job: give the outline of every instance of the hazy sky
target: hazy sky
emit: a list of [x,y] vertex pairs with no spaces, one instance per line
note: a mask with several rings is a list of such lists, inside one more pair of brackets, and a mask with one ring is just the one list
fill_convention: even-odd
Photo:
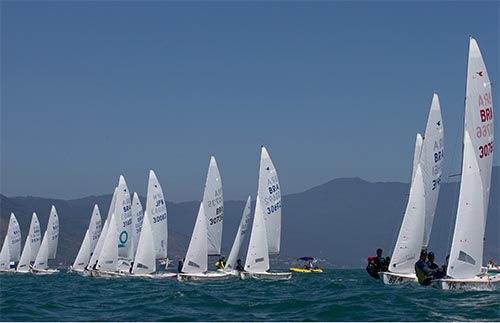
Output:
[[[493,100],[497,110],[495,120],[498,126],[499,83],[499,1],[377,2],[298,1],[288,2],[193,2],[117,2],[74,1],[30,2],[1,1],[1,192],[7,196],[26,195],[62,198],[75,198],[95,194],[111,194],[120,174],[124,175],[131,191],[146,194],[148,169],[154,168],[169,201],[201,200],[210,155],[215,154],[221,173],[226,199],[243,199],[249,194],[256,195],[260,144],[266,145],[278,171],[284,194],[302,191],[335,178],[357,176],[370,181],[410,181],[415,134],[424,130],[433,91],[439,92],[445,130],[445,176],[459,172],[460,165],[468,36],[473,34],[481,48],[493,85]],[[499,154],[496,148],[494,165],[499,165]]]

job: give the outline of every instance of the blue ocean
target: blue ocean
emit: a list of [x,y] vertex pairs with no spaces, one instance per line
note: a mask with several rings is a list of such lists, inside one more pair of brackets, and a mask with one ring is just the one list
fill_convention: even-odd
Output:
[[321,274],[295,274],[290,281],[267,281],[230,279],[222,281],[182,282],[172,279],[119,278],[112,279],[84,277],[79,275],[62,272],[54,275],[41,276],[16,274],[0,274],[0,320],[5,321],[500,321],[500,292],[445,291],[416,285],[388,286],[371,278],[361,269],[328,270]]

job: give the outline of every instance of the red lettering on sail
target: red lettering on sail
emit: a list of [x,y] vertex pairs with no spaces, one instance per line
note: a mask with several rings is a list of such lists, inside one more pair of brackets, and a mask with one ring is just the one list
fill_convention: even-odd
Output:
[[481,121],[484,122],[489,121],[493,119],[493,114],[491,106],[490,108],[485,109],[481,109],[480,112]]

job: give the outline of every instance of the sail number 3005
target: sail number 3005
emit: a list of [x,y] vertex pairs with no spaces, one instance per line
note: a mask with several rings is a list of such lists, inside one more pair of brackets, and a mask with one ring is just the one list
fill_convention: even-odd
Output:
[[271,206],[266,208],[267,212],[267,214],[271,214],[277,211],[281,208],[281,201],[277,202],[276,204],[272,205]]

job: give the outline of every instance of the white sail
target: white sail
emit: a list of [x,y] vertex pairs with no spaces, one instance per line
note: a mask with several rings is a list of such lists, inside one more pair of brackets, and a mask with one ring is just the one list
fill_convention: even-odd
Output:
[[22,253],[16,270],[19,272],[29,272],[30,259],[31,255],[31,239],[29,234],[26,239]]
[[10,269],[10,265],[9,236],[7,235],[4,239],[4,244],[3,242],[2,248],[0,252],[0,270],[8,270]]
[[210,159],[209,167],[205,185],[203,200],[204,208],[207,219],[208,254],[209,255],[220,255],[221,251],[221,246],[224,212],[222,182],[215,158],[213,155]]
[[19,224],[14,214],[15,213],[11,213],[9,223],[8,229],[9,245],[10,261],[15,262],[19,261],[21,249],[21,233]]
[[48,235],[47,241],[48,245],[48,259],[55,259],[57,251],[59,234],[59,222],[58,215],[56,209],[54,205],[52,205],[46,232],[44,236]]
[[104,244],[104,242],[106,238],[108,229],[109,229],[109,224],[111,219],[107,220],[105,220],[102,230],[95,248],[93,252],[91,252],[91,256],[87,268],[90,269],[95,265],[98,260]]
[[241,246],[245,238],[248,229],[248,225],[250,220],[251,210],[251,197],[249,196],[247,200],[239,226],[237,232],[235,239],[228,258],[226,263],[225,270],[226,271],[234,270],[236,267],[237,261]]
[[49,241],[51,237],[47,229],[44,234],[39,250],[37,256],[33,265],[34,268],[38,270],[45,270],[49,268],[48,264],[49,256]]
[[73,269],[82,270],[86,269],[85,268],[88,264],[90,260],[91,248],[91,242],[89,230],[86,230],[86,232],[82,243],[73,264]]
[[[90,258],[90,253],[93,252],[96,246],[101,233],[102,227],[102,221],[98,205],[96,203],[95,205],[92,214],[88,229],[89,235],[89,256]],[[87,263],[88,261],[90,259],[87,259]]]
[[141,231],[143,220],[144,215],[143,208],[137,193],[134,192],[132,200],[131,213],[132,211],[132,239],[134,254],[137,250],[137,247]]
[[272,161],[265,147],[262,145],[261,153],[258,192],[258,198],[260,199],[262,210],[266,223],[269,254],[279,254],[280,250],[281,226],[281,209],[282,205],[281,198],[281,186],[280,186],[277,173]]
[[131,240],[132,227],[132,223],[131,200],[129,191],[127,185],[123,176],[121,175],[119,179],[119,183],[117,189],[115,212],[117,226],[116,228],[118,236],[118,244],[119,256],[128,259],[133,259],[133,252]]
[[116,271],[117,267],[119,253],[118,248],[119,241],[117,227],[116,215],[113,213],[110,220],[109,225],[104,242],[103,246],[98,259],[97,269],[100,271],[105,271],[112,272]]
[[146,207],[146,211],[149,217],[154,239],[155,251],[155,255],[156,259],[166,259],[167,257],[168,224],[167,217],[167,210],[163,192],[159,182],[153,170],[150,170],[148,184]]
[[90,260],[88,264],[88,269],[92,269],[98,260],[102,249],[112,215],[115,209],[117,192],[118,187],[115,187],[110,204],[108,211],[107,217],[105,221],[100,234],[96,245],[91,255]]
[[419,133],[417,133],[416,138],[414,154],[411,181],[412,183],[415,176],[416,169],[419,162],[422,149],[423,142],[423,138],[421,134]]
[[206,272],[208,268],[207,235],[207,221],[206,216],[204,210],[204,203],[201,201],[199,210],[189,245],[184,263],[182,268],[182,272],[191,274],[202,273]]
[[30,255],[29,262],[34,262],[38,253],[39,247],[40,249],[41,239],[41,230],[39,221],[37,216],[35,212],[33,212],[29,231],[30,243]]
[[148,274],[152,273],[156,271],[156,261],[154,240],[153,233],[148,214],[146,210],[144,217],[143,224],[140,236],[135,259],[134,260],[132,271],[133,274]]
[[471,36],[469,48],[465,108],[464,137],[462,174],[457,214],[447,274],[453,278],[460,279],[471,278],[480,275],[483,258],[483,245],[490,189],[493,154],[493,139],[494,135],[493,108],[491,89],[491,85],[486,68],[476,41]]
[[444,157],[444,131],[438,95],[435,93],[433,96],[423,141],[420,163],[422,167],[423,178],[425,190],[425,201],[426,205],[425,214],[425,222],[422,246],[423,250],[428,248],[433,222],[439,194],[442,171],[442,165]]
[[264,219],[264,215],[259,197],[257,197],[252,228],[245,264],[245,270],[249,272],[265,272],[270,268],[269,261],[268,244],[266,230],[266,222]]
[[392,255],[389,269],[391,272],[405,274],[414,272],[414,266],[419,257],[421,249],[425,222],[425,198],[423,177],[420,163],[418,163],[416,168],[414,180],[410,189],[410,194],[407,206],[396,244]]

